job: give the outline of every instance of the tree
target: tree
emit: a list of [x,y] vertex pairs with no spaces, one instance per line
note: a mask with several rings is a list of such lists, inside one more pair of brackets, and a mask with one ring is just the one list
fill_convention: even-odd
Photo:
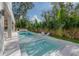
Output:
[[23,28],[25,29],[27,24],[25,19],[19,19],[21,20],[16,20],[16,26],[15,24],[16,28],[20,29]]
[[12,4],[13,8],[13,12],[15,17],[15,19],[20,19],[20,17],[24,18],[25,17],[28,10],[29,9],[30,9],[34,6],[32,2],[13,2]]

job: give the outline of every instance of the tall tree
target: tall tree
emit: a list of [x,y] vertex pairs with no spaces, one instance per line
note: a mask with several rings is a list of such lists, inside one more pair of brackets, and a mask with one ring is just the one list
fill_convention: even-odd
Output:
[[12,4],[13,8],[13,12],[16,19],[19,19],[20,17],[23,18],[25,17],[28,10],[29,9],[30,9],[35,5],[31,2],[13,2]]

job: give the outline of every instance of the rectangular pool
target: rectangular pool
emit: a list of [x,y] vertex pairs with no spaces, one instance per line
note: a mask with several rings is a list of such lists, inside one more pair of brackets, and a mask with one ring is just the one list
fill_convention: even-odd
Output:
[[27,31],[29,32],[19,32],[20,43],[20,47],[22,55],[36,56],[41,56],[47,54],[51,51],[51,53],[65,46],[62,44],[60,43],[62,42],[59,42],[53,38],[48,36],[43,36],[36,33],[31,32]]

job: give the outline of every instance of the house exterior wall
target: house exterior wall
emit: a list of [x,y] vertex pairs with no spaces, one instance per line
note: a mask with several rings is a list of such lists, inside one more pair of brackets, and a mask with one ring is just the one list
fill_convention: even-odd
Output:
[[[13,25],[15,25],[14,14],[13,16],[12,7],[12,3],[8,2],[6,2],[5,4],[4,2],[4,6],[5,10],[4,9],[5,14],[4,12],[5,20],[7,20],[7,26],[8,38],[11,38],[12,36],[13,27],[12,29]],[[13,23],[13,24],[12,25],[12,23]],[[5,25],[6,25],[6,24],[5,23]]]
[[[14,19],[14,16],[12,11],[12,3],[11,2],[6,2],[6,4],[5,7],[8,7],[4,9],[8,11],[5,12],[5,15],[7,15],[8,18],[10,16],[11,17],[11,21],[12,21],[12,26],[15,26],[15,19]],[[14,27],[12,28],[13,31],[15,30]],[[8,22],[7,19],[4,20]],[[8,26],[6,26],[8,24],[6,23],[6,25],[5,25],[6,27]],[[7,5],[7,6],[6,6]],[[8,14],[8,15],[7,14]]]
[[4,17],[1,12],[2,12],[3,8],[3,3],[0,3],[0,55],[4,54],[3,53],[3,49],[4,41]]
[[[15,22],[12,10],[12,6],[10,2],[0,2],[0,55],[3,55],[4,47],[4,25],[7,26],[8,26],[8,30],[7,31],[9,39],[10,38],[12,37],[12,21],[14,25],[15,23]],[[7,20],[5,23],[4,20]]]

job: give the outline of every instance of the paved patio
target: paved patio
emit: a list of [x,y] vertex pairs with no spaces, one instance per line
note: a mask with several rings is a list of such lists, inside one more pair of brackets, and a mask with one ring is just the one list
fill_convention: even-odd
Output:
[[62,48],[61,48],[58,50],[54,52],[47,54],[50,56],[79,56],[79,44],[74,43],[67,41],[62,40],[58,40],[60,43],[64,45],[64,44],[66,45]]
[[13,34],[12,39],[10,39],[8,37],[7,41],[6,39],[4,43],[5,43],[5,44],[4,48],[5,46],[4,51],[4,56],[21,56],[21,54],[19,46],[19,41],[17,32],[13,32],[12,34],[12,36]]

